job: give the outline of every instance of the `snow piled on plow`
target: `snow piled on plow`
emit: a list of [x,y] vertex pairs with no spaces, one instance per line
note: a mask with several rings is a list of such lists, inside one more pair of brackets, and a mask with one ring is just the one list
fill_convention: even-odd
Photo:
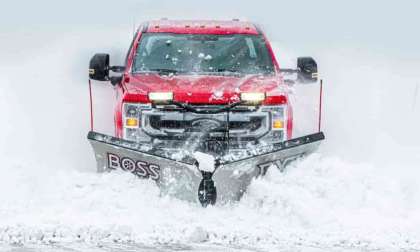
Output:
[[[0,243],[22,246],[60,244],[65,247],[76,248],[82,243],[98,247],[108,244],[139,244],[146,247],[185,250],[201,244],[233,249],[295,250],[300,249],[339,249],[354,248],[366,250],[420,250],[420,188],[418,184],[419,142],[420,107],[414,103],[413,93],[416,77],[411,66],[351,52],[336,51],[315,55],[325,79],[325,100],[324,127],[327,139],[318,153],[294,163],[283,173],[273,169],[264,178],[255,180],[242,200],[230,205],[202,208],[197,205],[162,196],[152,181],[139,180],[130,174],[117,172],[102,174],[95,173],[94,159],[85,136],[88,129],[88,97],[85,76],[87,62],[91,53],[83,51],[85,41],[76,36],[61,41],[21,61],[10,58],[8,62],[1,62],[0,111],[4,119],[1,126],[2,135],[0,145],[1,168],[0,189]],[[343,56],[347,59],[354,57],[351,62],[336,65]],[[25,124],[21,121],[25,114]],[[22,69],[29,69],[22,74]]]

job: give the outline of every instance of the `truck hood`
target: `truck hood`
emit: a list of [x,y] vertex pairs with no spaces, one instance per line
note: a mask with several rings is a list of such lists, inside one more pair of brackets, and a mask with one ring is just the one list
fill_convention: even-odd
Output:
[[231,76],[187,75],[174,75],[170,76],[155,74],[136,74],[125,78],[123,85],[125,90],[125,100],[129,100],[135,102],[148,102],[148,92],[173,92],[175,101],[184,103],[197,104],[224,104],[239,101],[240,92],[264,92],[269,96],[282,96],[284,101],[286,98],[283,85],[279,85],[283,82],[278,76],[270,76],[252,75],[237,77],[239,76]]

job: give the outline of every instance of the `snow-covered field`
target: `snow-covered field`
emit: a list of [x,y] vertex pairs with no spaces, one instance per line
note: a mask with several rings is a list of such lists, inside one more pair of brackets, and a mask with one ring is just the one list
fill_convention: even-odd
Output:
[[[254,181],[241,202],[204,209],[194,204],[160,196],[157,187],[150,181],[138,180],[129,174],[121,173],[96,174],[93,154],[85,137],[89,128],[87,76],[87,61],[95,51],[108,51],[117,61],[121,60],[130,40],[129,29],[116,25],[99,29],[76,23],[70,28],[43,30],[18,28],[5,31],[0,36],[0,251],[115,251],[187,251],[191,250],[206,251],[361,251],[420,251],[420,132],[420,59],[395,56],[391,51],[377,51],[367,47],[352,45],[311,46],[309,51],[302,52],[277,39],[272,39],[280,62],[290,62],[293,57],[309,52],[317,59],[325,83],[323,128],[327,138],[318,152],[308,158],[294,163],[283,173],[271,169],[266,177]],[[267,26],[273,38],[281,37],[281,31],[273,29],[274,24],[259,17],[254,18]],[[302,99],[298,95],[305,87],[296,87],[296,100]],[[304,118],[305,110],[300,110],[299,118]]]

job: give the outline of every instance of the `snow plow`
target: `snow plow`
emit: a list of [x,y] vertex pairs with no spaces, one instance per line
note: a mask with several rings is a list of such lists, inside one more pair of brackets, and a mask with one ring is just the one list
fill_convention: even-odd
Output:
[[291,161],[315,151],[324,138],[324,134],[319,130],[315,133],[299,137],[292,138],[293,123],[292,108],[288,96],[286,82],[282,76],[289,73],[297,75],[295,82],[310,83],[318,81],[316,61],[309,57],[298,58],[297,69],[280,69],[267,39],[258,27],[248,22],[234,21],[175,21],[161,20],[142,24],[136,33],[127,55],[125,66],[110,66],[109,54],[95,54],[90,62],[89,71],[90,80],[112,82],[117,98],[114,114],[115,136],[95,132],[93,124],[92,90],[91,95],[91,130],[87,136],[93,148],[99,172],[121,169],[142,178],[154,180],[164,194],[187,200],[199,202],[204,206],[239,200],[254,178],[265,175],[268,168],[283,169]]

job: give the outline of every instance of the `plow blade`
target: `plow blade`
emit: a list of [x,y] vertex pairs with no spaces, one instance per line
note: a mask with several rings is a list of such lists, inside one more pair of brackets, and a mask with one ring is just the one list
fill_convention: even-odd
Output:
[[305,136],[268,146],[257,148],[244,157],[229,160],[228,158],[220,160],[217,168],[214,173],[213,178],[216,181],[218,192],[221,192],[219,199],[224,202],[228,201],[231,199],[239,199],[245,191],[247,187],[251,182],[253,178],[265,175],[267,169],[274,166],[283,171],[284,167],[290,162],[313,152],[317,149],[319,145],[325,138],[323,132]]
[[119,169],[130,172],[141,178],[148,178],[154,180],[161,189],[162,194],[174,196],[181,199],[198,202],[206,206],[208,201],[214,204],[216,197],[216,189],[217,187],[217,203],[224,203],[239,200],[251,182],[253,178],[264,175],[269,167],[275,166],[281,169],[290,161],[313,152],[324,138],[324,134],[320,132],[273,145],[260,147],[249,151],[239,157],[227,155],[216,160],[213,172],[201,171],[200,165],[192,155],[169,155],[163,150],[145,146],[139,143],[133,142],[91,131],[87,136],[94,150],[98,171],[115,170]]
[[187,156],[180,160],[170,158],[162,154],[160,150],[144,148],[141,144],[117,138],[92,131],[88,133],[88,138],[94,151],[97,164],[97,170],[101,172],[120,169],[124,171],[130,172],[141,178],[152,179],[158,184],[163,194],[171,195],[184,200],[196,200],[196,193],[201,180],[201,174],[197,167],[195,159]]

